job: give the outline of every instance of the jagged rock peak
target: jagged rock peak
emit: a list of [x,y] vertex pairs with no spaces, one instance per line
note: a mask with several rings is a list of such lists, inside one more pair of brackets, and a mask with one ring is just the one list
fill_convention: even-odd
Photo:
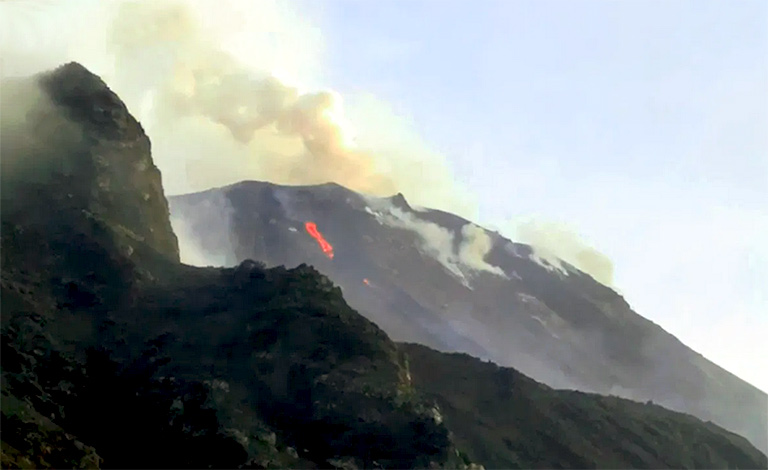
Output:
[[130,138],[139,139],[144,136],[144,131],[140,125],[130,114],[126,106],[118,96],[112,91],[102,79],[77,62],[70,62],[51,71],[40,74],[38,80],[53,102],[61,106],[66,110],[69,117],[87,127],[91,131],[98,133],[101,138],[122,139]]
[[402,193],[398,192],[397,194],[389,198],[390,202],[396,207],[407,210],[412,211],[411,207]]
[[[163,191],[161,175],[152,158],[149,138],[123,102],[102,79],[77,62],[72,62],[33,77],[4,83],[4,110],[13,111],[19,119],[2,120],[3,130],[13,134],[13,141],[7,145],[3,142],[3,169],[22,170],[3,173],[3,183],[14,190],[4,191],[3,200],[18,210],[26,210],[36,197],[41,207],[56,207],[59,211],[84,210],[134,239],[175,260],[179,259],[178,241],[170,225],[169,207]],[[44,202],[33,185],[43,183],[51,190]],[[38,139],[40,134],[47,135],[45,140]]]

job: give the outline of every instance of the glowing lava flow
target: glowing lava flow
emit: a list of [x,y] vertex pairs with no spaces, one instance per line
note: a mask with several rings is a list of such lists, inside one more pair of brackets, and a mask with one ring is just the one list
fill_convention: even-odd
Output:
[[331,259],[334,257],[333,248],[331,244],[326,241],[322,235],[318,230],[316,224],[313,222],[306,222],[305,225],[307,232],[317,241],[321,248],[324,253]]

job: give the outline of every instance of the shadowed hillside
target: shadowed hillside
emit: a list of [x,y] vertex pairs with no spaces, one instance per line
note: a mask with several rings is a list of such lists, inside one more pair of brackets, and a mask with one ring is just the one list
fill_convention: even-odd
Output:
[[742,437],[725,431],[712,423],[704,423],[690,415],[674,414],[657,405],[574,391],[557,391],[535,381],[512,369],[481,361],[464,354],[444,354],[416,344],[402,344],[401,348],[409,355],[414,386],[436,402],[448,427],[455,431],[455,441],[471,460],[482,462],[489,468],[727,468],[731,466],[746,468],[764,460],[756,449],[744,455],[741,450],[749,443]]

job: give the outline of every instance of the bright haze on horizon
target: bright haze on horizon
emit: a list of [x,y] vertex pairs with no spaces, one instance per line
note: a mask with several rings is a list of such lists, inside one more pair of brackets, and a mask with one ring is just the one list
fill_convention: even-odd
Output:
[[[619,290],[638,313],[656,322],[691,348],[764,391],[768,391],[768,244],[768,1],[646,1],[387,0],[195,2],[202,26],[191,26],[186,17],[166,16],[157,23],[167,30],[118,31],[109,25],[119,2],[0,1],[0,47],[4,75],[30,74],[76,60],[104,78],[145,126],[168,194],[178,194],[255,178],[290,183],[290,165],[266,165],[253,156],[268,145],[270,158],[294,158],[295,142],[263,133],[246,148],[224,128],[202,116],[173,120],[161,112],[163,83],[173,77],[174,92],[186,93],[189,60],[215,56],[193,55],[201,44],[216,53],[222,47],[244,70],[268,74],[304,93],[332,88],[340,105],[328,130],[344,144],[353,142],[366,152],[331,152],[337,163],[370,156],[361,169],[390,165],[398,176],[377,186],[369,181],[339,179],[353,189],[400,189],[412,203],[449,209],[514,239],[541,245],[566,259],[588,247],[609,263],[595,277]],[[153,1],[152,15],[180,2]],[[319,104],[305,99],[302,120]]]

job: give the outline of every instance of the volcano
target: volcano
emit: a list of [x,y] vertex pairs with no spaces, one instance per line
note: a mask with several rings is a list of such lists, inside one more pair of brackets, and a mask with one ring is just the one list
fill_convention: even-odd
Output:
[[[536,335],[556,334],[577,359],[579,331],[601,331],[593,310],[576,311],[556,324],[553,316],[561,304],[572,303],[581,284],[608,295],[578,273],[565,273],[526,259],[525,248],[493,237],[494,250],[488,262],[477,259],[476,247],[449,235],[464,223],[448,214],[413,211],[402,197],[374,201],[334,185],[306,188],[286,188],[252,182],[168,201],[143,128],[106,83],[79,64],[71,63],[35,76],[0,81],[2,125],[0,323],[0,462],[3,468],[295,468],[299,469],[424,468],[467,470],[501,468],[766,468],[768,458],[746,439],[715,424],[653,404],[548,387],[514,369],[493,363],[516,361],[539,373],[559,359],[575,369],[565,380],[574,380],[588,364],[551,355],[529,362],[546,348],[535,346]],[[227,269],[182,264],[180,257],[204,256],[211,249],[224,265],[257,254]],[[502,313],[494,311],[493,289],[513,303]],[[598,365],[630,366],[631,357],[596,360]],[[555,278],[563,282],[554,300],[543,296]],[[464,224],[461,231],[487,247],[489,241]],[[505,339],[500,346],[484,335],[494,326]],[[446,350],[471,350],[473,355],[435,351],[424,342]],[[369,318],[377,318],[395,338],[411,343],[396,342]],[[610,318],[633,317],[614,305]],[[189,239],[193,232],[201,235],[196,247]],[[518,331],[504,331],[519,322]]]
[[[766,394],[701,356],[656,324],[636,313],[618,293],[570,265],[553,266],[536,257],[530,246],[510,241],[497,233],[481,229],[491,245],[480,267],[462,258],[461,248],[472,222],[446,212],[411,207],[401,194],[388,198],[368,197],[332,183],[312,186],[283,186],[264,182],[246,181],[226,187],[169,198],[172,222],[192,250],[206,258],[233,265],[245,259],[258,259],[271,266],[311,264],[340,286],[349,304],[384,330],[396,341],[420,344],[445,352],[460,352],[518,370],[553,387],[599,393],[655,403],[711,421],[749,438],[753,444],[765,451],[768,446],[768,398]],[[333,245],[334,258],[330,259],[316,240],[301,229],[309,220],[322,226],[327,246]]]

